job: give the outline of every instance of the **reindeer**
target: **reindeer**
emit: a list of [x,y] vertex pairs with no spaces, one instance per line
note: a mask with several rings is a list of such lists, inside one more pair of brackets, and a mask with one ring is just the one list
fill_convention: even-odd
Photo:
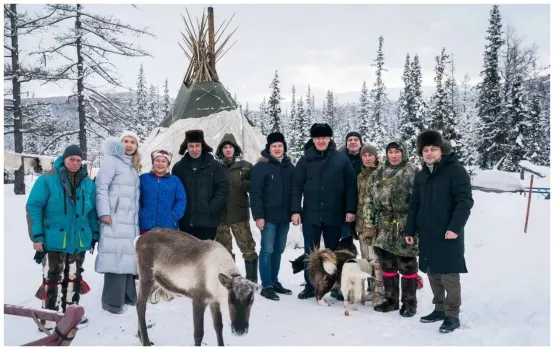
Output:
[[234,335],[240,336],[248,333],[250,313],[254,300],[255,291],[259,289],[258,285],[241,276],[230,253],[219,243],[209,240],[200,240],[184,232],[162,228],[156,228],[135,239],[135,246],[140,285],[137,305],[138,323],[138,336],[144,346],[153,345],[148,337],[145,319],[146,305],[148,301],[154,304],[163,299],[170,301],[174,295],[191,297],[193,308],[194,336],[195,346],[200,346],[204,335],[204,317],[205,309],[209,304],[219,347],[224,345],[222,331],[223,327],[221,308],[228,309],[231,321],[231,330]]

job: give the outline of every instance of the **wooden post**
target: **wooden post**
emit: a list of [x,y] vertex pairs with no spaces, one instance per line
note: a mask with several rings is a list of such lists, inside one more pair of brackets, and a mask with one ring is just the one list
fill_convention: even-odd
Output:
[[534,174],[532,174],[531,177],[530,182],[529,193],[528,204],[527,209],[525,222],[524,233],[527,233],[528,222],[529,216],[531,199],[532,195],[533,182],[534,178]]
[[209,6],[208,9],[208,48],[209,54],[210,66],[214,74],[216,73],[215,66],[215,45],[214,22],[214,14],[213,7]]

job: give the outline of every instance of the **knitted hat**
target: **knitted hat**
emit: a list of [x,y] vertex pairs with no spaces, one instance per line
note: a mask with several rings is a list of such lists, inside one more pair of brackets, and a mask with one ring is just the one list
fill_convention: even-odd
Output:
[[427,146],[436,146],[441,148],[443,154],[446,155],[450,154],[452,151],[450,143],[444,139],[441,133],[437,131],[433,130],[426,130],[419,134],[416,142],[417,150],[417,154],[422,157],[423,148]]
[[375,156],[375,158],[378,158],[377,151],[376,147],[372,145],[368,144],[366,144],[361,148],[360,155],[361,156],[366,153],[369,153]]
[[72,144],[65,149],[62,156],[62,157],[64,161],[67,157],[74,156],[78,156],[82,159],[83,158],[83,154],[81,149],[78,145],[74,144]]
[[310,136],[311,138],[320,137],[331,137],[333,136],[333,132],[331,127],[326,123],[314,123],[310,129]]
[[170,163],[171,165],[172,155],[170,152],[163,150],[154,150],[151,154],[151,159],[153,163],[156,157],[157,158],[158,156],[165,157],[168,161],[169,165]]
[[353,132],[349,132],[346,136],[345,142],[347,142],[350,137],[354,136],[358,138],[361,145],[363,146],[362,138],[360,134],[358,132],[352,131]]
[[214,150],[208,145],[207,145],[204,139],[204,132],[201,130],[190,130],[185,133],[185,139],[181,145],[180,146],[179,153],[180,155],[184,155],[187,148],[189,142],[194,143],[201,143],[202,145],[202,150],[210,153]]
[[397,149],[402,152],[402,148],[401,147],[398,143],[394,142],[392,142],[388,144],[386,148],[386,152],[388,152],[389,149]]
[[275,133],[270,133],[267,137],[267,141],[265,149],[268,153],[271,145],[272,144],[276,142],[280,142],[283,143],[285,153],[287,150],[287,145],[283,134],[278,132],[273,132]]
[[128,130],[124,130],[120,136],[120,141],[124,141],[122,140],[126,137],[132,137],[136,140],[137,146],[138,148],[140,140],[140,139],[136,133],[132,131]]

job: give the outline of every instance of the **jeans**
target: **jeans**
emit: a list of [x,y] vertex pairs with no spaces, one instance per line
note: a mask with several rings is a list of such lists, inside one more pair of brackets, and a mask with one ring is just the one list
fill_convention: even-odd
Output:
[[275,224],[266,222],[262,231],[261,232],[261,248],[259,256],[259,271],[262,284],[262,288],[267,288],[272,287],[278,280],[278,275],[280,267],[282,254],[285,249],[290,223]]
[[[342,233],[342,226],[329,226],[322,224],[304,224],[302,225],[304,240],[304,251],[307,257],[315,248],[319,247],[321,236],[323,233],[323,236],[325,247],[331,250],[335,250],[339,243]],[[307,266],[307,261],[304,264],[304,276],[306,283],[305,289],[309,290],[313,288],[308,279]]]

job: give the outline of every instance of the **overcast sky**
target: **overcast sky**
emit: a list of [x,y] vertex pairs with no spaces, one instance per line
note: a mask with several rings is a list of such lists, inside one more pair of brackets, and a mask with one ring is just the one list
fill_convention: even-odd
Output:
[[[269,86],[275,71],[279,70],[282,94],[287,98],[294,83],[298,94],[305,95],[309,83],[320,106],[325,90],[330,89],[339,94],[359,92],[364,79],[371,85],[374,80],[374,67],[370,66],[375,57],[380,34],[384,37],[385,81],[387,88],[398,88],[402,86],[401,77],[406,54],[418,54],[422,65],[423,85],[433,85],[435,57],[443,47],[454,53],[458,81],[467,73],[476,84],[482,67],[486,33],[491,5],[368,5],[214,5],[216,29],[224,19],[236,14],[227,31],[239,27],[234,36],[237,43],[218,63],[217,70],[222,82],[243,104],[248,101],[252,108],[257,108],[263,97],[270,94]],[[175,97],[189,63],[178,44],[182,42],[181,33],[186,28],[180,15],[187,8],[192,18],[201,17],[204,6],[192,5],[139,5],[137,10],[129,5],[85,5],[85,10],[91,13],[112,14],[125,23],[138,27],[147,27],[156,37],[130,38],[152,53],[153,58],[115,58],[111,61],[117,67],[124,85],[134,88],[141,62],[144,66],[147,83],[158,86],[161,93],[166,77],[169,82],[170,94]],[[501,4],[500,9],[504,30],[507,25],[514,26],[518,34],[525,36],[525,44],[538,44],[541,64],[549,65],[549,5],[513,5]],[[26,83],[23,89],[38,96],[69,95],[74,87]],[[21,48],[24,53],[53,43],[51,31],[42,34],[21,39]],[[19,5],[20,9],[38,9],[38,5]]]

